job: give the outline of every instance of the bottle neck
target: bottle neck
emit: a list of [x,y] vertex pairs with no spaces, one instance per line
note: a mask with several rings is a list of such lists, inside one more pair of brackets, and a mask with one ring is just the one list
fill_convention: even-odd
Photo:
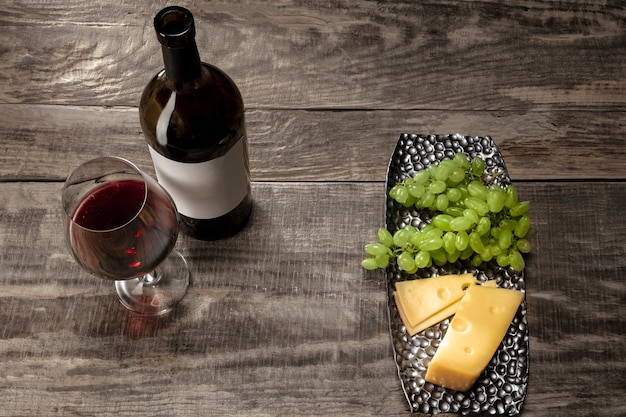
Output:
[[168,79],[176,85],[192,82],[199,79],[202,73],[202,65],[195,42],[184,47],[171,48],[162,44],[162,50],[165,72]]
[[157,38],[161,44],[166,76],[176,86],[192,82],[200,78],[203,70],[195,40],[195,28],[193,16],[188,9],[178,6],[170,6],[163,9],[155,16],[154,25],[157,34]]

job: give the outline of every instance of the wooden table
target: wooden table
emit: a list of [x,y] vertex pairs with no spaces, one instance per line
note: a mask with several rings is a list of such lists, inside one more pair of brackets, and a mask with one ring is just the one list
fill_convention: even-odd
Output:
[[522,416],[626,416],[626,282],[626,11],[623,1],[584,1],[435,2],[339,0],[334,2],[180,1],[195,14],[202,58],[224,69],[238,84],[246,102],[255,211],[247,229],[229,240],[202,243],[183,236],[177,245],[191,265],[194,280],[182,304],[164,320],[143,319],[125,311],[116,299],[112,283],[93,278],[79,268],[64,246],[59,194],[65,176],[79,163],[100,155],[121,155],[153,173],[138,121],[137,104],[144,84],[163,65],[151,22],[159,2],[5,0],[0,18],[0,363],[0,416],[175,416],[408,415],[408,409],[395,368],[389,334],[384,273],[362,271],[363,246],[383,223],[387,162],[400,133],[456,133],[492,136],[503,153],[509,172],[522,197],[533,202],[534,249],[526,268],[530,353],[530,382]]

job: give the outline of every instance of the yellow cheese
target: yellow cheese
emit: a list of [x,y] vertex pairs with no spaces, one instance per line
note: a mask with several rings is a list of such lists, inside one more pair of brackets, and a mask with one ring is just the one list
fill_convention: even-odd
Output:
[[507,331],[511,322],[524,298],[524,293],[508,289],[471,285],[460,303],[446,333],[428,367],[425,379],[426,381],[458,391],[468,391],[488,364],[493,356]]
[[430,278],[396,282],[394,297],[401,318],[409,335],[413,335],[454,314],[458,304],[465,294],[465,290],[469,287],[479,283],[471,273],[455,275],[447,275]]

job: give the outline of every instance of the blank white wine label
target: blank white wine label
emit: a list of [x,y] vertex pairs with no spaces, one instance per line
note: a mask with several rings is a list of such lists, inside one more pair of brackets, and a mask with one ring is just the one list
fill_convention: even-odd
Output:
[[228,213],[238,206],[247,194],[248,190],[249,178],[246,161],[245,137],[242,137],[225,155],[209,161],[198,163],[187,163],[170,160],[159,153],[149,146],[150,153],[153,161],[158,182],[168,191],[177,206],[178,212],[188,217],[198,219],[209,219],[216,218]]

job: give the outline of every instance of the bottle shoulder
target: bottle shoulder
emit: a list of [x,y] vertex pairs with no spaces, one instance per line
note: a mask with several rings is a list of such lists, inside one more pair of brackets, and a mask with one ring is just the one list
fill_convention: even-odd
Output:
[[139,113],[142,130],[149,145],[165,157],[176,160],[188,162],[200,162],[212,159],[226,153],[238,139],[245,135],[244,110],[242,97],[235,83],[222,71],[212,65],[203,63],[203,78],[192,84],[175,85],[168,79],[164,71],[157,73],[144,88],[139,106]]
[[200,77],[190,82],[176,84],[169,79],[164,69],[161,70],[148,82],[143,91],[143,95],[151,91],[158,89],[172,92],[176,91],[178,95],[193,95],[208,90],[221,93],[229,96],[233,96],[241,101],[241,94],[235,82],[223,71],[217,67],[207,63],[202,63],[202,71]]

